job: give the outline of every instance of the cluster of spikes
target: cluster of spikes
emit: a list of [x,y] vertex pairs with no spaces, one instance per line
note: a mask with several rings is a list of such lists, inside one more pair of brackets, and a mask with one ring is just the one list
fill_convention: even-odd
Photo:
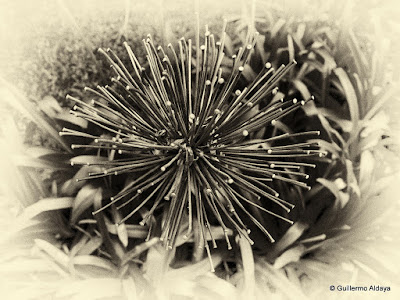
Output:
[[[124,43],[131,62],[126,67],[112,50],[98,49],[107,58],[115,72],[112,86],[98,86],[96,90],[86,87],[95,97],[89,104],[68,95],[76,104],[70,112],[104,129],[109,134],[97,136],[64,128],[60,134],[90,138],[92,143],[71,146],[75,148],[86,148],[100,151],[113,151],[113,158],[93,164],[101,166],[102,172],[92,173],[82,180],[135,172],[137,176],[94,215],[115,204],[118,210],[132,202],[135,208],[121,220],[120,225],[146,205],[149,209],[140,224],[145,225],[161,205],[167,208],[161,226],[161,239],[167,248],[173,248],[183,222],[188,223],[185,238],[193,234],[194,225],[199,227],[199,244],[204,246],[210,258],[210,250],[207,240],[211,240],[214,248],[216,243],[211,233],[211,219],[221,225],[229,250],[231,246],[228,233],[231,228],[252,243],[250,232],[239,215],[245,215],[274,243],[273,236],[247,209],[252,206],[267,214],[293,224],[285,216],[295,206],[279,197],[279,193],[271,187],[273,181],[281,181],[307,189],[311,188],[304,181],[309,176],[301,171],[306,167],[316,167],[312,163],[298,162],[299,158],[324,155],[313,142],[291,142],[296,139],[319,135],[319,131],[312,131],[274,136],[266,139],[251,139],[253,133],[272,124],[300,107],[310,100],[282,99],[261,106],[262,101],[277,93],[277,82],[297,63],[293,61],[274,70],[269,62],[248,86],[241,90],[235,88],[256,43],[257,33],[248,34],[246,43],[232,58],[232,66],[230,75],[223,77],[221,64],[224,57],[225,23],[219,42],[206,28],[204,43],[201,47],[199,29],[194,46],[191,40],[180,39],[178,53],[169,43],[167,51],[155,46],[150,35],[143,42],[147,54],[148,70],[142,67],[129,45]],[[272,201],[282,213],[270,211],[263,207],[262,201]],[[253,113],[257,104],[260,109]]]

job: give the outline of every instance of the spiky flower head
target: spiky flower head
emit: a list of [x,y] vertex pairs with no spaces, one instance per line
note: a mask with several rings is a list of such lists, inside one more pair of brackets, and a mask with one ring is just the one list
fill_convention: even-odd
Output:
[[[233,56],[230,74],[223,76],[222,65],[224,58],[225,25],[218,43],[206,27],[204,44],[200,46],[200,37],[197,33],[196,41],[180,39],[178,52],[169,43],[167,51],[160,47],[156,48],[150,35],[143,42],[147,55],[148,69],[143,67],[128,44],[123,43],[130,58],[130,65],[125,65],[111,49],[99,50],[107,58],[115,72],[112,86],[99,87],[95,90],[86,87],[96,98],[90,104],[67,95],[76,102],[72,113],[102,128],[108,135],[97,136],[64,128],[61,135],[71,135],[93,139],[92,143],[72,146],[75,148],[85,148],[111,152],[108,160],[92,163],[103,167],[102,171],[89,174],[88,179],[129,173],[134,175],[121,191],[99,210],[95,214],[113,205],[120,209],[130,204],[131,209],[119,223],[124,222],[141,209],[147,207],[146,214],[140,223],[144,226],[163,206],[164,212],[160,238],[168,248],[173,248],[183,221],[187,226],[186,238],[191,235],[194,227],[200,228],[198,237],[209,255],[208,238],[216,248],[216,243],[211,234],[211,223],[218,223],[223,230],[228,247],[231,248],[227,229],[233,229],[253,244],[242,216],[252,221],[273,242],[273,237],[248,209],[252,207],[272,216],[293,223],[285,216],[295,206],[280,197],[278,191],[273,188],[273,181],[282,181],[308,189],[308,185],[303,182],[309,176],[303,172],[304,167],[316,167],[312,164],[299,162],[299,158],[321,155],[315,143],[293,142],[311,135],[319,135],[317,131],[278,135],[256,140],[253,135],[262,128],[270,126],[310,100],[282,99],[271,101],[277,90],[277,83],[297,62],[292,62],[275,70],[270,63],[266,63],[262,72],[242,90],[238,89],[238,82],[250,57],[256,42],[257,34],[248,34],[246,44]],[[276,206],[277,212],[264,208],[265,201],[272,201]]]

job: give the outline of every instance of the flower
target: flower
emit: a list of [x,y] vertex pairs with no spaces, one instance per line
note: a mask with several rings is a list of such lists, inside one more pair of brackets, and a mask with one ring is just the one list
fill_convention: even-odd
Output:
[[[82,180],[125,174],[135,174],[133,179],[105,205],[92,213],[96,214],[115,204],[119,210],[129,205],[130,211],[118,223],[123,223],[144,207],[148,207],[140,224],[145,225],[162,206],[165,213],[161,226],[161,239],[167,248],[173,248],[183,223],[187,223],[186,238],[192,234],[195,226],[201,230],[197,238],[210,256],[207,234],[209,234],[214,248],[218,247],[210,229],[214,222],[222,228],[228,248],[232,249],[227,230],[232,228],[252,244],[250,233],[243,219],[248,217],[274,243],[274,238],[247,208],[252,207],[289,223],[293,223],[286,215],[295,205],[279,197],[279,191],[272,185],[276,181],[282,181],[307,189],[311,188],[303,181],[309,177],[303,170],[316,165],[297,160],[307,157],[324,155],[315,142],[298,141],[308,136],[319,135],[318,131],[291,133],[260,139],[254,135],[265,126],[272,126],[281,118],[289,114],[310,100],[276,99],[277,83],[297,63],[293,61],[274,70],[269,62],[252,82],[240,91],[238,83],[255,46],[257,34],[248,34],[246,44],[232,58],[233,64],[230,74],[224,77],[221,66],[224,56],[225,25],[220,40],[216,42],[214,36],[206,29],[203,46],[198,33],[194,46],[191,40],[180,39],[178,53],[169,43],[167,52],[161,47],[156,47],[150,35],[143,41],[147,54],[148,71],[141,65],[129,45],[125,42],[125,47],[130,59],[130,66],[124,64],[112,50],[98,49],[109,61],[115,73],[111,86],[98,86],[97,90],[84,88],[96,97],[90,104],[68,95],[76,104],[71,112],[107,132],[99,136],[64,128],[60,134],[92,139],[92,143],[72,145],[72,148],[96,149],[101,154],[109,151],[108,160],[86,163],[102,167],[101,171],[92,174]],[[265,201],[272,201],[280,212],[275,212],[264,207]]]

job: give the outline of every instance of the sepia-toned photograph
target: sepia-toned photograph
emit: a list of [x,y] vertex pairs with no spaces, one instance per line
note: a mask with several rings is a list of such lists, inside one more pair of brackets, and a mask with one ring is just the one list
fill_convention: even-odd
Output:
[[400,299],[400,3],[394,0],[79,0],[0,0],[0,298],[6,300],[216,300]]

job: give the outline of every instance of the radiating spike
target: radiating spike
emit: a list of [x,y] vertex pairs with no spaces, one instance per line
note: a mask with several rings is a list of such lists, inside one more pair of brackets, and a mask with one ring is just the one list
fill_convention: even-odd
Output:
[[[327,155],[310,138],[320,135],[319,131],[298,132],[275,135],[262,139],[253,139],[254,134],[267,125],[278,129],[278,121],[313,99],[281,99],[265,103],[278,92],[280,80],[296,65],[295,60],[275,70],[269,62],[265,62],[265,68],[246,86],[239,87],[239,82],[254,49],[258,33],[249,32],[243,45],[232,58],[232,67],[228,76],[222,76],[223,60],[230,59],[225,54],[226,20],[218,42],[206,26],[204,34],[200,37],[199,15],[196,13],[196,32],[195,41],[180,39],[176,51],[170,43],[167,50],[156,46],[150,34],[143,40],[147,69],[143,68],[129,45],[123,42],[130,61],[129,66],[125,66],[119,56],[111,50],[99,49],[115,71],[110,86],[98,86],[97,90],[86,88],[94,98],[90,104],[71,96],[66,99],[76,102],[71,113],[88,121],[103,133],[95,134],[68,129],[62,129],[60,136],[77,137],[90,140],[86,144],[80,141],[70,147],[102,158],[97,162],[89,162],[99,168],[78,180],[105,179],[106,184],[120,191],[109,202],[93,212],[94,215],[118,204],[118,209],[125,214],[118,223],[134,222],[133,215],[142,209],[147,208],[139,224],[150,224],[148,238],[160,229],[156,226],[152,232],[153,219],[162,217],[160,238],[167,249],[174,248],[177,240],[182,233],[185,239],[195,235],[197,244],[205,248],[213,271],[209,242],[216,249],[217,241],[210,224],[219,224],[228,248],[232,248],[229,233],[233,230],[253,244],[242,215],[249,219],[274,243],[274,239],[265,226],[250,212],[256,209],[288,223],[294,223],[286,216],[295,205],[281,198],[280,182],[309,189],[307,168],[315,168],[317,164],[307,161]],[[263,206],[263,201],[272,201],[282,213],[275,212]],[[120,176],[124,180],[113,181],[114,175]]]

